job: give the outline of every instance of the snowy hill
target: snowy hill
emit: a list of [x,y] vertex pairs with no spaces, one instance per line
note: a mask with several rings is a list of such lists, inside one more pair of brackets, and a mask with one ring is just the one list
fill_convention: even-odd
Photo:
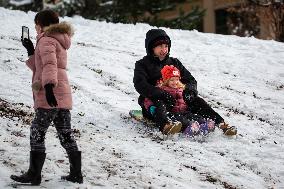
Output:
[[[172,41],[171,55],[178,58],[190,71],[198,82],[199,94],[204,98],[231,124],[237,126],[239,134],[233,138],[224,137],[218,129],[202,142],[193,141],[179,136],[174,136],[166,140],[158,140],[157,137],[162,135],[155,130],[151,130],[129,118],[128,110],[139,108],[137,101],[138,94],[135,90],[132,82],[134,63],[145,55],[144,41],[146,32],[152,27],[144,24],[131,25],[115,24],[86,20],[80,17],[61,19],[72,23],[76,31],[68,54],[69,58],[68,72],[73,92],[72,125],[74,129],[79,147],[82,152],[84,181],[82,185],[60,181],[60,176],[69,172],[69,165],[66,155],[57,138],[55,128],[50,126],[46,137],[47,157],[43,169],[43,181],[41,186],[32,188],[252,188],[284,188],[284,116],[284,44],[273,41],[266,41],[250,38],[200,33],[196,31],[185,31],[165,29]],[[27,188],[22,185],[15,185],[9,178],[10,174],[28,169],[29,153],[29,131],[33,110],[32,106],[31,79],[32,74],[24,62],[28,55],[20,43],[21,25],[29,26],[33,42],[35,42],[35,31],[33,21],[35,13],[29,12],[12,11],[0,8],[0,113],[0,188]]]

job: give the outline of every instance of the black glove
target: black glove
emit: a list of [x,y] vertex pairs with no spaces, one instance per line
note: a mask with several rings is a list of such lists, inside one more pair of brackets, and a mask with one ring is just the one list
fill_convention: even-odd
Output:
[[196,96],[197,98],[198,92],[196,88],[196,85],[191,85],[187,84],[185,87],[184,91],[183,92],[183,97],[186,103],[190,103]]
[[29,56],[33,55],[34,53],[34,46],[31,40],[26,38],[25,38],[23,39],[22,40],[22,45],[27,49],[28,55]]
[[176,101],[172,95],[165,91],[162,91],[160,94],[155,97],[154,102],[154,103],[160,100],[162,100],[167,106],[167,107],[171,108],[175,105]]
[[47,84],[44,86],[46,95],[46,99],[48,103],[51,107],[56,107],[58,105],[57,102],[57,101],[54,95],[53,90],[54,85],[52,84]]

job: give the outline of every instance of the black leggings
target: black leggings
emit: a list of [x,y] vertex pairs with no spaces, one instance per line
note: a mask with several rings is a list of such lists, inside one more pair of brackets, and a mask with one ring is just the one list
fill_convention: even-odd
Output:
[[31,151],[45,152],[46,148],[45,147],[45,137],[47,130],[53,120],[54,124],[58,134],[60,142],[63,147],[67,152],[78,151],[78,148],[75,140],[73,136],[73,133],[71,127],[71,118],[70,111],[66,109],[47,109],[40,108],[36,109],[36,114],[31,126],[30,131],[30,139]]

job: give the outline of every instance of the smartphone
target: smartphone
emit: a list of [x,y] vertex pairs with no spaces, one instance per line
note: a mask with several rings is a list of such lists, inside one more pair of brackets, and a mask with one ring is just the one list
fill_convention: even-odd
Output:
[[26,38],[29,39],[29,28],[26,26],[22,26],[22,37],[21,38],[22,40]]

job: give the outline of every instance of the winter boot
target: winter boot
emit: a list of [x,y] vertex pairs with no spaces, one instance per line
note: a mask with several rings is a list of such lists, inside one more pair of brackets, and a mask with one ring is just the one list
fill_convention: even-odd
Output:
[[165,124],[165,125],[163,129],[162,133],[166,135],[172,135],[177,133],[181,131],[182,125],[182,123],[178,121],[174,122],[172,122]]
[[83,179],[81,169],[81,151],[72,151],[74,152],[69,152],[68,155],[70,166],[70,171],[69,175],[60,177],[62,180],[66,180],[75,183],[83,183]]
[[215,129],[215,122],[213,120],[209,119],[207,120],[208,130],[209,132],[213,132]]
[[195,122],[192,123],[188,126],[186,128],[183,132],[186,136],[191,137],[199,134],[200,132],[200,128],[199,123],[195,121]]
[[205,122],[200,124],[200,135],[201,133],[204,137],[205,136],[209,133],[208,122],[207,121]]
[[42,152],[31,151],[30,154],[30,163],[28,171],[22,175],[18,176],[14,175],[11,175],[10,178],[15,181],[22,183],[31,183],[31,185],[40,185],[41,181],[41,173],[44,162],[45,161],[46,153]]
[[230,126],[226,123],[222,122],[224,123],[220,123],[219,126],[219,128],[222,129],[224,134],[228,136],[232,136],[237,134],[237,130],[234,126]]

